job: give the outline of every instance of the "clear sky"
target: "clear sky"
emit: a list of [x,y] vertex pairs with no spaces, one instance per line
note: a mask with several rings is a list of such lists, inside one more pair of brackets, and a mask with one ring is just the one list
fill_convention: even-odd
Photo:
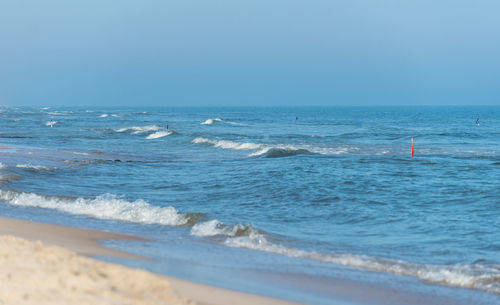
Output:
[[500,1],[424,0],[327,0],[323,1],[269,0],[178,0],[58,0],[1,0],[0,5],[0,105],[83,105],[171,106],[324,105],[500,105]]

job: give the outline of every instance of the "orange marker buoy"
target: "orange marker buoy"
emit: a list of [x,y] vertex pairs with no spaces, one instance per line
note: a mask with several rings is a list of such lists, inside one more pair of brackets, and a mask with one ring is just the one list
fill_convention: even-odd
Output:
[[412,136],[411,141],[411,156],[413,159],[414,153],[413,138]]

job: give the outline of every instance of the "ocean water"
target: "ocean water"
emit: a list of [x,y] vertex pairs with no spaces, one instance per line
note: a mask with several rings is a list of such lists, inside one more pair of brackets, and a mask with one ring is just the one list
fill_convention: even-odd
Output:
[[[0,108],[0,146],[9,147],[0,151],[0,214],[6,216],[132,234],[149,238],[147,242],[105,242],[108,246],[151,257],[156,261],[119,261],[125,264],[208,284],[313,304],[330,304],[341,301],[337,282],[350,283],[356,287],[375,287],[397,291],[404,295],[416,294],[471,304],[496,304],[500,298],[500,107],[385,107],[287,108]],[[414,158],[410,153],[410,139],[414,141]]]

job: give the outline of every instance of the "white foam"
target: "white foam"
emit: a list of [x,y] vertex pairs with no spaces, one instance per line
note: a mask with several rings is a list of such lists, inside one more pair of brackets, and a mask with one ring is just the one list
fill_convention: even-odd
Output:
[[211,125],[217,123],[223,123],[238,126],[245,126],[245,124],[237,123],[238,122],[227,121],[220,118],[217,118],[213,119],[209,119],[199,124],[204,125]]
[[308,145],[269,144],[263,144],[247,142],[238,142],[226,140],[213,140],[202,137],[199,137],[192,140],[192,144],[208,144],[218,148],[233,150],[256,150],[248,156],[253,157],[258,157],[262,156],[275,157],[283,157],[304,154],[338,155],[342,154],[346,154],[353,150],[347,147],[319,147]]
[[8,167],[7,166],[0,162],[0,169],[4,168]]
[[100,116],[101,118],[105,118],[109,116],[109,114],[101,114]]
[[215,147],[224,149],[239,150],[254,150],[263,149],[266,147],[265,145],[246,142],[237,142],[225,140],[211,140],[206,138],[200,137],[199,137],[192,140],[193,145],[194,144],[209,144],[214,146]]
[[222,122],[224,121],[220,118],[217,118],[213,119],[208,119],[200,124],[204,125],[211,125],[217,123]]
[[18,168],[32,169],[39,170],[50,170],[53,168],[49,168],[44,166],[39,165],[23,164],[19,164],[15,166]]
[[163,127],[156,125],[149,125],[147,126],[134,126],[117,129],[115,131],[120,133],[125,132],[131,130],[133,130],[132,134],[141,134],[143,133],[157,131],[163,129]]
[[[311,251],[300,250],[269,242],[264,235],[252,229],[249,235],[229,238],[225,241],[225,245],[233,247],[245,248],[298,258],[308,259],[365,269],[376,271],[388,272],[402,275],[415,277],[428,282],[453,286],[477,289],[489,292],[500,294],[500,265],[487,266],[481,265],[436,265],[414,264],[398,260],[385,259],[353,254],[324,254]],[[207,225],[205,231],[210,232],[211,227]],[[216,232],[216,226],[213,232]]]
[[90,156],[90,154],[85,152],[73,152],[73,154],[79,155]]
[[245,226],[241,224],[231,225],[225,225],[217,220],[212,220],[200,223],[193,226],[191,230],[190,234],[195,236],[204,237],[215,236],[219,235],[224,236],[235,236],[247,233],[252,231],[254,229],[250,226]]
[[173,131],[160,131],[156,132],[147,136],[146,139],[154,139],[161,138],[167,136],[168,136],[174,133]]
[[161,207],[152,205],[141,199],[132,202],[121,199],[116,196],[111,194],[107,194],[93,198],[73,198],[53,196],[48,196],[22,192],[0,190],[0,200],[4,201],[12,205],[36,207],[56,210],[76,215],[82,215],[102,219],[116,220],[147,224],[157,224],[174,226],[187,224],[188,220],[187,216],[178,212],[174,207]]
[[72,111],[54,111],[52,112],[47,112],[47,114],[57,116],[65,116],[70,114],[74,114],[73,113]]

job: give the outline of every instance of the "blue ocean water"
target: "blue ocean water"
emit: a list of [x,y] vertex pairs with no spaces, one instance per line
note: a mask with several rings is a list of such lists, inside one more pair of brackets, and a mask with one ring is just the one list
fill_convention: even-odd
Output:
[[[0,150],[0,212],[6,216],[133,234],[149,238],[151,242],[106,242],[109,246],[156,258],[154,262],[128,261],[124,263],[179,277],[229,288],[315,304],[330,304],[333,288],[327,284],[340,278],[359,283],[390,283],[391,289],[457,298],[477,304],[491,304],[500,301],[500,107],[368,107],[302,108],[47,108],[2,108],[0,114],[0,144],[9,148]],[[296,287],[305,277],[312,283],[324,283],[313,287]],[[414,141],[415,157],[410,156],[410,139]]]

